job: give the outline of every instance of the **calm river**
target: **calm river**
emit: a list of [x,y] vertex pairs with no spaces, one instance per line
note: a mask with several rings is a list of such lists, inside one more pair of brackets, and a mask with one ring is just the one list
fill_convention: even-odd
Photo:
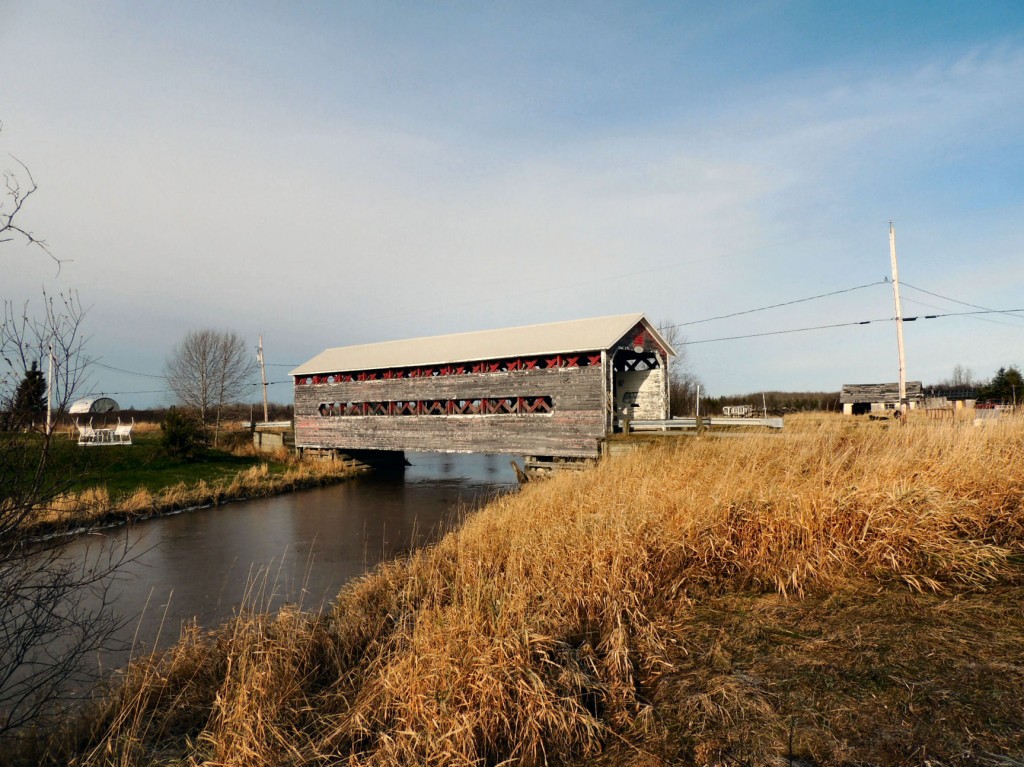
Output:
[[[510,456],[408,453],[410,467],[390,473],[373,474],[338,485],[177,514],[107,531],[103,535],[131,545],[133,560],[117,572],[115,609],[128,621],[118,640],[127,646],[136,638],[136,651],[175,642],[182,622],[195,618],[202,627],[214,627],[247,603],[270,610],[286,602],[299,603],[303,609],[317,609],[336,596],[345,582],[366,572],[379,562],[434,541],[489,497],[516,487]],[[106,653],[101,661],[107,669],[125,664],[128,649]],[[71,545],[84,553],[93,536],[86,536]]]

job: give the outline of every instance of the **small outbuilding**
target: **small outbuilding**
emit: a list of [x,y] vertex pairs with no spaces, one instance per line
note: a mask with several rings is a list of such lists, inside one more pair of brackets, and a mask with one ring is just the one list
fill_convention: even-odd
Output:
[[294,379],[296,449],[507,453],[543,457],[592,458],[599,455],[605,438],[617,429],[621,417],[658,420],[669,417],[668,359],[674,351],[645,315],[641,313],[327,349],[290,372]]
[[972,410],[976,407],[980,392],[977,386],[956,386],[938,385],[926,388],[924,393],[925,401],[924,407],[930,412],[935,412],[944,410],[952,411]]
[[[844,414],[853,415],[885,413],[900,409],[899,382],[876,384],[843,384],[840,399]],[[923,387],[921,381],[907,381],[906,386],[906,394],[910,409],[915,409],[923,405],[924,400]]]

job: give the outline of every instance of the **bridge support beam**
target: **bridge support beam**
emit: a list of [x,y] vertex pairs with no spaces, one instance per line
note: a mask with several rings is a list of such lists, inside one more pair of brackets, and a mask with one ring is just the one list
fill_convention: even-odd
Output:
[[406,458],[403,450],[351,450],[342,448],[337,451],[343,456],[367,465],[375,469],[386,469],[403,468],[410,465]]

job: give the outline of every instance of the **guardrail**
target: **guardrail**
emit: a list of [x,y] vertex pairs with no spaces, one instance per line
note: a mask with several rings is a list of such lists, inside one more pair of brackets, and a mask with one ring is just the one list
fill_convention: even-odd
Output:
[[664,420],[641,420],[619,419],[619,425],[625,433],[634,432],[655,432],[699,430],[706,428],[745,427],[763,427],[782,430],[785,420],[781,417],[750,418],[746,417],[702,417],[698,418],[675,418]]
[[292,428],[293,421],[289,420],[283,421],[257,422],[254,425],[255,429],[259,430],[264,429],[277,429]]

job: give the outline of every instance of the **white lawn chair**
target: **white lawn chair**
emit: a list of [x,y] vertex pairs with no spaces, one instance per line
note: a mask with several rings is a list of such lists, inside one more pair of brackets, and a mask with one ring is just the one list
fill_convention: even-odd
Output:
[[78,445],[81,446],[95,444],[96,435],[91,419],[88,425],[80,425],[76,418],[75,425],[79,432]]
[[118,419],[118,423],[113,432],[113,444],[122,445],[131,445],[132,443],[131,432],[134,425],[134,417],[130,424],[121,424],[120,419]]

